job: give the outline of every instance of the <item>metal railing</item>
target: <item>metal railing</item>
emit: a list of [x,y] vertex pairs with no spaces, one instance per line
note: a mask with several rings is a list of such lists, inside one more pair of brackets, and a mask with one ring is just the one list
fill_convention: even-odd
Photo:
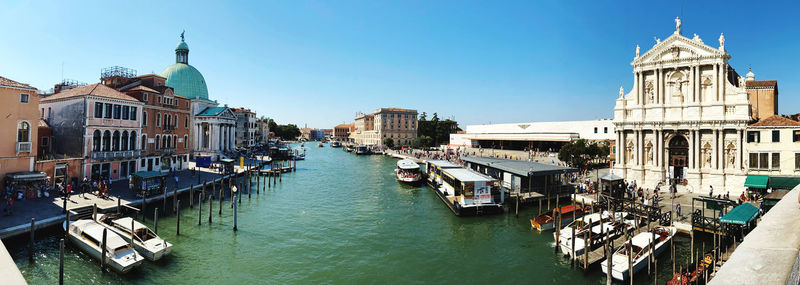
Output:
[[111,159],[126,158],[130,158],[137,157],[141,155],[141,150],[128,150],[126,151],[116,151],[92,152],[91,157],[94,159]]

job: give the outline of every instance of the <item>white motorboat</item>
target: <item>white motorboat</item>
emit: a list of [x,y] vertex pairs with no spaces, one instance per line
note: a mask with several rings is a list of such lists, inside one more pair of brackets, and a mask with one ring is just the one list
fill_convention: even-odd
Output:
[[131,232],[135,233],[133,244],[134,248],[147,259],[153,261],[158,260],[167,255],[171,252],[172,245],[161,238],[146,226],[129,217],[118,217],[114,214],[102,214],[98,216],[97,221],[106,227],[120,235],[126,242],[130,243]]
[[398,181],[408,184],[415,185],[419,185],[422,179],[421,180],[420,166],[412,160],[405,159],[397,161],[397,167],[395,170],[396,177]]
[[[589,250],[592,250],[593,246],[604,243],[606,237],[606,233],[609,233],[609,238],[613,239],[628,230],[634,228],[635,223],[630,215],[624,212],[616,212],[612,217],[606,213],[597,213],[586,215],[574,221],[559,231],[558,242],[560,248],[563,254],[572,258],[582,255],[587,246],[586,235],[589,230],[591,236],[592,244],[588,245]],[[574,244],[574,255],[573,252],[573,242]],[[575,233],[573,241],[573,232]]]
[[[664,249],[676,232],[676,227],[657,227],[645,232],[639,233],[619,248],[612,256],[612,270],[611,274],[613,279],[621,281],[629,280],[630,274],[629,269],[632,269],[634,274],[647,266],[648,259],[651,254],[656,258]],[[604,260],[601,265],[603,273],[608,273],[608,260]],[[653,239],[655,236],[655,250],[651,247]],[[629,254],[631,258],[631,264],[628,263]]]
[[364,155],[372,153],[369,147],[365,145],[358,145],[355,150],[355,153],[358,155]]
[[138,266],[143,262],[144,257],[133,249],[128,242],[127,242],[115,232],[92,220],[80,220],[69,223],[64,222],[65,229],[68,223],[68,237],[70,241],[90,256],[101,261],[103,232],[106,230],[106,253],[105,258],[107,266],[115,271],[121,273],[125,273]]

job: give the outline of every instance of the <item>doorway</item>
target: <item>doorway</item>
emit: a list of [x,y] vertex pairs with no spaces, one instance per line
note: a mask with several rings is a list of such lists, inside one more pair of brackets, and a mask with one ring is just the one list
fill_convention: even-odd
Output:
[[684,136],[676,135],[670,140],[669,145],[669,165],[672,170],[671,177],[681,180],[685,178],[684,168],[687,167],[688,155],[688,142]]

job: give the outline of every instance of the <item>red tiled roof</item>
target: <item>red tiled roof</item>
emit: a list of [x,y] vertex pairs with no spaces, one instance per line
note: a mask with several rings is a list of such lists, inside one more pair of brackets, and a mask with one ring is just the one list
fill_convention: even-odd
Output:
[[135,91],[143,91],[155,93],[161,93],[157,91],[148,87],[141,85],[140,85],[133,88],[126,90],[127,92],[128,90]]
[[82,86],[67,90],[47,97],[41,100],[43,102],[51,101],[60,99],[90,95],[103,97],[117,99],[133,101],[138,101],[137,99],[106,86],[100,83],[96,83],[90,85]]
[[777,85],[777,80],[765,80],[757,81],[753,80],[751,81],[746,81],[745,83],[746,87],[776,87]]
[[146,74],[138,76],[136,78],[153,77],[157,77],[161,78],[166,79],[165,77],[155,74],[151,73],[150,74]]
[[4,77],[0,76],[0,86],[6,86],[15,88],[30,89],[34,91],[37,89],[27,84],[18,82]]
[[764,126],[775,127],[782,126],[800,126],[800,122],[778,115],[774,115],[749,125],[757,127]]

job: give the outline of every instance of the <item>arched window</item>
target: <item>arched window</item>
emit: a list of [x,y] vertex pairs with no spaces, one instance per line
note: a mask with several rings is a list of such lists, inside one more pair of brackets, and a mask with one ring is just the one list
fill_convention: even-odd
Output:
[[119,131],[115,131],[113,134],[112,143],[113,151],[119,151],[120,149],[120,133]]
[[147,134],[143,134],[142,136],[141,147],[143,151],[146,151],[147,141]]
[[137,142],[136,136],[137,134],[134,130],[130,135],[130,144],[129,146],[130,150],[136,150],[136,140]]
[[171,148],[171,140],[172,136],[165,136],[166,142],[164,145],[165,145],[165,148]]
[[148,112],[144,111],[142,113],[142,124],[143,126],[147,126],[147,113]]
[[101,133],[99,130],[95,130],[93,133],[93,145],[92,150],[95,151],[100,151],[101,149]]
[[28,123],[23,121],[18,124],[18,130],[17,128],[18,133],[17,142],[29,142],[30,138],[30,126]]
[[155,149],[159,149],[160,147],[160,135],[156,135],[155,140]]
[[160,113],[157,113],[156,118],[156,126],[159,127],[161,126],[161,117]]
[[126,151],[128,150],[129,139],[129,135],[127,131],[125,131],[122,133],[121,142],[121,149],[119,150]]
[[107,130],[103,133],[102,144],[103,146],[102,151],[110,151],[111,147],[111,132]]

